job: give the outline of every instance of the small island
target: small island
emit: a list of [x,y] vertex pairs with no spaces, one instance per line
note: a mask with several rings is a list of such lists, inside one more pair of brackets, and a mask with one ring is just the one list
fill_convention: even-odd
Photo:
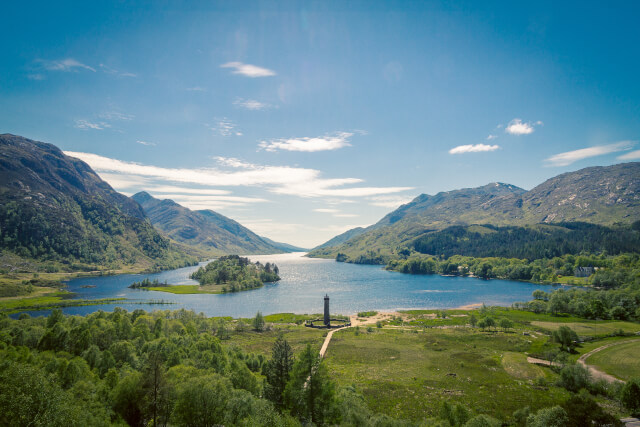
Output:
[[170,286],[165,282],[166,283],[160,283],[156,278],[152,281],[147,278],[146,278],[139,282],[134,282],[130,285],[128,287],[132,289],[145,289],[161,287],[166,287]]
[[248,258],[235,255],[230,255],[221,257],[200,268],[190,276],[198,281],[201,286],[212,286],[218,288],[222,293],[243,291],[261,287],[265,283],[280,281],[278,266],[267,262],[264,266],[260,262],[252,263]]

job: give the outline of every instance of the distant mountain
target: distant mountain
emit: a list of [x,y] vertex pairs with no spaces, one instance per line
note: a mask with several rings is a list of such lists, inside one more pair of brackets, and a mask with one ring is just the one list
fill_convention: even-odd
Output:
[[303,248],[292,245],[286,243],[276,242],[270,239],[263,236],[261,236],[262,239],[271,245],[279,249],[284,252],[307,252],[310,250],[307,248]]
[[336,246],[341,244],[351,239],[364,233],[366,229],[362,227],[358,227],[349,230],[341,234],[334,237],[328,241],[314,248],[313,247],[313,251],[320,249],[325,248]]
[[22,257],[68,264],[72,269],[101,267],[116,268],[134,264],[139,267],[160,268],[182,265],[190,259],[185,254],[172,247],[169,240],[160,236],[147,219],[139,204],[114,190],[105,182],[84,162],[66,155],[53,145],[3,133],[0,137],[0,249],[10,251]]
[[406,247],[411,246],[413,241],[420,236],[456,225],[489,224],[496,226],[522,226],[542,223],[583,222],[608,226],[616,224],[630,224],[640,219],[640,163],[634,162],[605,167],[593,167],[563,174],[548,180],[528,192],[510,184],[494,183],[480,187],[439,193],[433,196],[423,194],[392,212],[358,235],[342,242],[340,236],[336,236],[338,243],[331,246],[325,244],[311,252],[309,256],[334,257],[339,253],[345,253],[350,260],[376,258],[380,261]]
[[168,199],[162,200],[155,198],[146,192],[139,192],[131,197],[141,205],[152,224],[172,239],[183,244],[199,247],[214,255],[233,254],[267,254],[289,252],[299,249],[291,246],[274,242],[259,236],[237,222],[231,219],[211,210],[203,210],[193,211]]

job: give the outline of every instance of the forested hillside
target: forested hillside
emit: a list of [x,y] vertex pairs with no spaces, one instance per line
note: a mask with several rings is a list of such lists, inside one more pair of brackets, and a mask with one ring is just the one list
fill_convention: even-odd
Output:
[[563,174],[548,180],[529,191],[507,184],[495,183],[476,188],[450,191],[431,196],[423,194],[392,212],[358,235],[344,242],[329,247],[325,244],[310,253],[311,256],[335,257],[340,253],[346,255],[348,260],[375,258],[374,262],[383,263],[387,259],[397,256],[399,252],[413,246],[415,240],[451,226],[487,225],[524,227],[539,224],[551,224],[580,222],[612,227],[619,225],[628,225],[640,219],[640,163],[634,162],[604,167],[593,167]]
[[86,163],[66,155],[55,146],[8,134],[0,135],[0,249],[14,253],[23,258],[33,259],[49,264],[52,271],[60,268],[72,270],[83,269],[116,268],[132,265],[153,269],[175,267],[195,261],[170,244],[169,240],[159,235],[147,219],[141,207],[133,200],[115,191],[94,172]]

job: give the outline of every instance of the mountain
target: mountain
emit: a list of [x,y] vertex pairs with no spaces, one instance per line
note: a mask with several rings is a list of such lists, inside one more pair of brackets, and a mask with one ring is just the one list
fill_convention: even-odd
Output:
[[287,243],[277,242],[263,236],[260,237],[264,240],[264,241],[277,248],[284,252],[307,252],[310,250],[307,248],[303,248],[288,244]]
[[155,198],[146,192],[139,192],[131,197],[141,205],[152,224],[172,239],[180,243],[201,248],[213,255],[232,254],[267,254],[289,252],[297,248],[284,244],[280,244],[261,237],[239,223],[212,210],[203,210],[193,211],[168,199],[162,200]]
[[330,241],[310,252],[309,256],[334,257],[339,253],[345,253],[349,260],[378,258],[382,262],[387,257],[408,246],[418,237],[454,226],[463,226],[475,224],[490,224],[496,226],[522,226],[543,223],[551,224],[573,222],[583,222],[607,226],[618,224],[630,224],[640,219],[640,163],[635,162],[603,167],[592,167],[556,176],[528,191],[509,184],[493,183],[481,187],[442,192],[432,196],[423,194],[387,215],[377,223],[365,229],[362,233],[342,242],[340,236],[336,236],[338,243],[329,245]]
[[328,241],[312,249],[315,251],[319,249],[336,246],[364,233],[366,229],[362,227],[356,227],[334,237]]
[[169,241],[158,233],[147,219],[141,206],[131,199],[115,191],[84,162],[66,155],[53,145],[3,133],[0,137],[0,249],[12,252],[22,257],[64,265],[71,269],[80,269],[104,267],[115,268],[134,265],[145,268],[167,268],[195,261],[171,245]]

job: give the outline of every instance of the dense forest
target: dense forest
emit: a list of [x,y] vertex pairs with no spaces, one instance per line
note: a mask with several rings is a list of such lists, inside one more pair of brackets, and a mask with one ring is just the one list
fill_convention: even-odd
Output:
[[628,252],[640,252],[640,220],[631,225],[612,228],[593,224],[577,222],[525,227],[497,227],[489,225],[462,227],[457,225],[438,232],[428,233],[416,239],[411,247],[419,253],[437,255],[447,258],[454,255],[460,255],[478,257],[497,257],[531,259],[553,258],[568,254],[591,253],[606,253],[612,255]]
[[275,282],[280,280],[278,267],[275,264],[267,263],[263,265],[259,262],[253,263],[247,258],[236,255],[230,255],[221,257],[194,272],[191,277],[196,280],[202,285],[223,285],[222,292],[233,292],[257,288],[262,286],[265,282]]

